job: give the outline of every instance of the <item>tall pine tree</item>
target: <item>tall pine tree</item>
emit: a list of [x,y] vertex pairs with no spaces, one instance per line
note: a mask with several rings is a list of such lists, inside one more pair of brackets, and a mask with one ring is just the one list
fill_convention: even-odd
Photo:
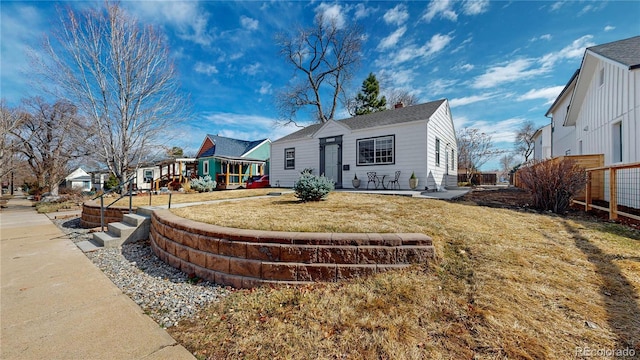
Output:
[[385,110],[386,108],[386,98],[383,96],[379,99],[379,83],[374,74],[370,73],[368,77],[363,82],[361,90],[357,95],[355,99],[356,106],[355,111],[355,115],[362,115]]

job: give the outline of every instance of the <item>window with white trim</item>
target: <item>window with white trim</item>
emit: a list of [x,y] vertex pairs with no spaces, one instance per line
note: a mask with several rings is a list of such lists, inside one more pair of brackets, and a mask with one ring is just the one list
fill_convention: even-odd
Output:
[[395,139],[393,135],[380,137],[361,139],[357,140],[357,165],[371,165],[394,164],[394,147]]
[[435,144],[435,162],[436,166],[440,166],[440,139],[437,139],[436,137]]
[[210,161],[207,160],[203,161],[203,175],[209,175],[209,162]]
[[612,147],[613,145],[612,154],[612,162],[615,163],[622,162],[623,158],[622,146],[623,148],[622,139],[622,122],[617,123],[613,124],[612,135]]
[[605,78],[605,71],[604,67],[600,69],[599,76],[599,86],[605,85],[604,84]]
[[295,169],[295,148],[288,148],[284,150],[285,152],[285,169]]
[[153,178],[153,170],[144,170],[144,182],[146,183],[148,183],[152,182]]

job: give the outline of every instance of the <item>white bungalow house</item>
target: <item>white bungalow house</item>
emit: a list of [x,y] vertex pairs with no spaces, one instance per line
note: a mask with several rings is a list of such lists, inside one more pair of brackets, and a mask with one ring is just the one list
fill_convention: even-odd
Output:
[[135,185],[137,189],[144,190],[158,190],[163,187],[167,187],[171,190],[177,190],[181,184],[188,182],[191,178],[197,176],[197,160],[194,158],[171,158],[146,164],[140,164],[136,169]]
[[90,191],[92,187],[92,176],[80,167],[75,170],[65,177],[64,181],[62,182],[61,186],[70,189],[75,189],[83,191]]
[[[405,107],[399,104],[396,108],[337,121],[332,120],[321,124],[314,124],[274,141],[271,147],[270,181],[273,186],[292,187],[304,169],[312,169],[312,173],[325,176],[333,180],[337,188],[353,188],[352,179],[357,175],[361,182],[361,188],[372,188],[376,185],[369,182],[368,173],[376,173],[379,189],[383,186],[410,190],[409,179],[413,172],[418,179],[418,188],[433,191],[440,191],[457,184],[457,145],[454,126],[449,105],[447,99],[443,99],[423,104]],[[395,179],[396,171],[401,171],[396,185],[388,182]]]
[[536,160],[542,160],[551,158],[551,135],[552,123],[542,127],[537,130],[532,137],[533,142],[534,146],[533,159]]

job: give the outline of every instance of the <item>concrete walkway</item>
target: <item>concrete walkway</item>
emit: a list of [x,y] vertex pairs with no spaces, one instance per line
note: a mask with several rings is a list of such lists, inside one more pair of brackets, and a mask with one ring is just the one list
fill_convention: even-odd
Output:
[[0,212],[0,359],[196,359],[156,323],[142,312],[141,308],[119,290],[50,220],[46,215],[37,214],[29,201],[22,195],[9,200],[6,208]]

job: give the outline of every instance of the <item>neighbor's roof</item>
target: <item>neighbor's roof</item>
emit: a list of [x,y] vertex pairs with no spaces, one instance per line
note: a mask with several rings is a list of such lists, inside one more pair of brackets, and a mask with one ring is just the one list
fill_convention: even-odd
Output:
[[577,78],[580,72],[580,69],[577,69],[572,76],[568,82],[550,107],[545,114],[545,118],[546,117],[551,113],[552,113],[554,108],[558,105],[565,94],[572,86],[574,82]]
[[214,146],[203,153],[200,157],[220,156],[235,157],[240,157],[268,139],[260,139],[262,140],[250,141],[241,140],[209,134],[206,136],[213,142]]
[[637,68],[640,68],[640,36],[636,36],[631,38],[621,40],[608,43],[591,47],[587,49],[595,53],[612,60],[627,66],[629,70]]
[[[371,128],[375,127],[429,119],[433,114],[446,100],[442,99],[427,103],[399,108],[390,109],[382,111],[336,121],[352,130]],[[277,140],[276,142],[303,138],[311,136],[325,124],[319,123],[311,125]]]

